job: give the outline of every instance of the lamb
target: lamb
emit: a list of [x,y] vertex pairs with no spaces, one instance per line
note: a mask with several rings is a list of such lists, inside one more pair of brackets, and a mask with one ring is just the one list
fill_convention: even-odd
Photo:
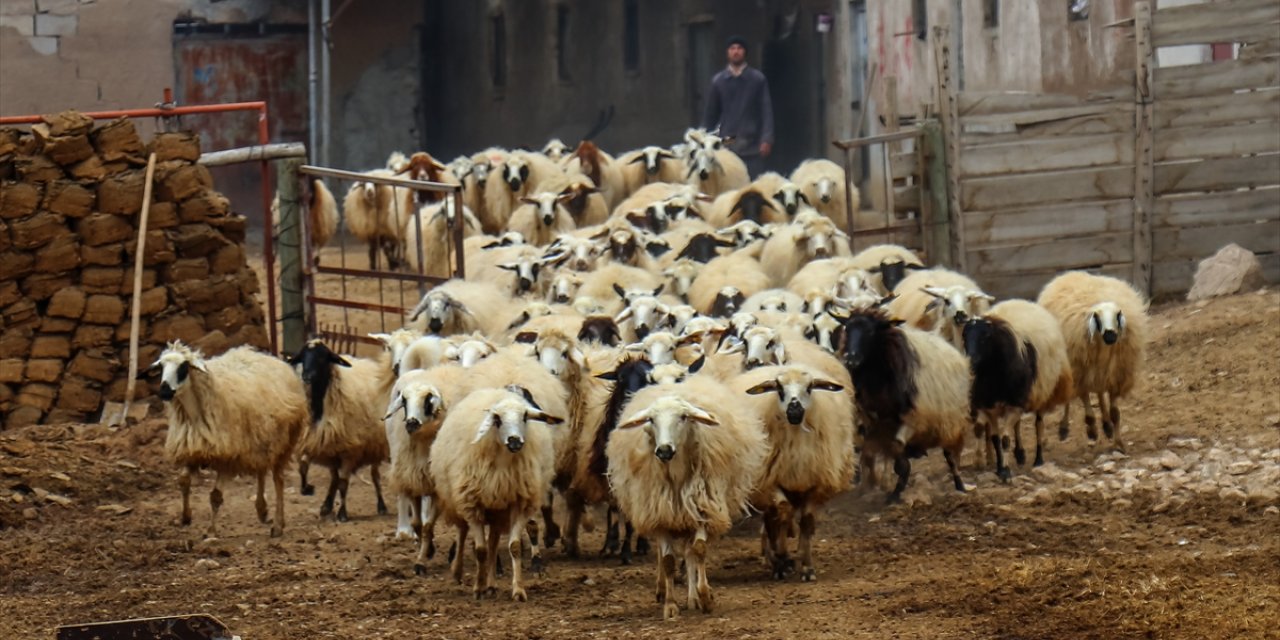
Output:
[[714,197],[726,192],[748,186],[750,179],[745,163],[734,153],[726,149],[704,146],[694,150],[688,161],[686,181],[700,192]]
[[797,313],[802,311],[805,303],[803,298],[785,289],[767,289],[756,293],[746,299],[742,305],[742,310],[748,312],[761,312]]
[[845,171],[837,164],[827,159],[811,159],[803,162],[794,170],[790,177],[791,182],[799,186],[809,204],[834,222],[845,232],[852,231],[844,228],[847,224],[846,201],[852,201],[855,212],[859,207],[860,195],[856,187],[852,187],[852,192],[846,192]]
[[926,268],[921,260],[911,251],[898,245],[884,244],[886,245],[874,245],[866,248],[854,255],[850,264],[873,275],[872,284],[883,296],[894,292],[909,270],[921,270]]
[[331,471],[330,485],[320,512],[321,517],[334,513],[335,493],[341,497],[335,516],[339,522],[347,522],[347,493],[351,474],[368,465],[377,499],[377,511],[380,516],[388,512],[383,499],[379,467],[389,457],[388,444],[382,426],[383,404],[394,381],[388,355],[383,356],[384,362],[359,358],[353,363],[333,352],[321,340],[312,340],[288,362],[298,368],[310,406],[311,426],[301,444],[299,454],[309,462],[328,466]]
[[[403,255],[404,232],[413,209],[411,190],[364,182],[355,182],[344,197],[343,211],[348,231],[359,240],[369,244],[369,264],[371,268],[379,268],[379,249],[385,257],[389,268],[393,270],[399,268]],[[395,173],[389,170],[371,170],[365,174],[376,177],[394,177]]]
[[802,220],[801,216],[797,216],[796,222],[778,228],[764,244],[760,257],[761,264],[776,287],[785,287],[804,264],[812,260],[849,255],[848,235],[835,226],[830,220],[817,216]]
[[570,197],[562,193],[545,191],[520,198],[522,205],[513,212],[508,222],[508,229],[521,233],[527,242],[535,246],[547,246],[561,234],[574,230],[576,225],[572,216],[562,205]]
[[626,308],[613,318],[619,327],[626,325],[624,337],[630,339],[642,339],[652,331],[661,329],[670,325],[670,310],[668,305],[658,298],[664,285],[660,285],[652,293],[628,291],[619,286],[615,287],[616,293],[626,301]]
[[[1125,446],[1120,434],[1120,415],[1116,400],[1129,394],[1140,378],[1144,363],[1148,331],[1147,303],[1133,287],[1119,279],[1074,271],[1060,275],[1045,286],[1039,297],[1039,303],[1058,319],[1065,340],[1076,392],[1083,404],[1088,438],[1093,440],[1098,437],[1089,397],[1090,392],[1098,395],[1103,430],[1119,450],[1124,451]],[[1065,440],[1068,435],[1070,410],[1067,403],[1059,428],[1059,438]]]
[[850,485],[854,471],[854,434],[852,386],[847,373],[839,380],[828,380],[807,367],[789,365],[752,370],[734,379],[730,384],[734,391],[749,395],[755,413],[762,416],[770,452],[752,505],[764,510],[766,553],[775,579],[783,579],[794,566],[787,553],[787,532],[799,521],[799,550],[802,580],[807,582],[817,579],[812,554],[812,538],[816,530],[816,517],[823,504]]
[[624,419],[610,438],[606,447],[610,485],[619,507],[638,533],[656,539],[658,546],[658,582],[663,604],[663,618],[670,621],[678,616],[678,607],[674,599],[675,544],[685,543],[689,605],[710,613],[713,601],[707,575],[707,546],[730,529],[734,513],[744,513],[748,499],[760,478],[768,447],[759,418],[752,414],[725,385],[700,373],[678,384],[650,386],[637,392],[623,411]]
[[[496,212],[489,212],[487,204],[488,200],[489,184],[501,180],[500,174],[508,155],[506,150],[494,146],[471,156],[472,168],[470,181],[464,179],[464,204],[473,210],[479,218],[486,233],[496,234],[501,232],[505,225],[505,217],[511,209],[504,209],[502,219],[497,218]],[[495,195],[502,193],[495,188]]]
[[166,455],[181,468],[179,483],[182,495],[181,525],[191,524],[190,490],[191,478],[202,466],[215,471],[215,486],[210,493],[211,519],[207,535],[217,537],[217,516],[223,501],[224,479],[241,474],[254,474],[257,479],[256,509],[260,522],[268,522],[267,502],[264,496],[265,475],[270,471],[275,485],[276,510],[270,536],[282,536],[284,525],[284,473],[297,442],[307,427],[309,418],[306,398],[301,382],[286,362],[247,347],[237,347],[215,358],[206,359],[198,352],[175,340],[144,373],[161,375],[160,396],[165,402],[169,428],[165,446]]
[[619,298],[616,294],[615,286],[622,286],[642,291],[651,291],[659,288],[663,283],[656,275],[645,270],[619,263],[608,263],[585,275],[578,291],[578,297],[588,297],[598,301],[604,305],[606,313],[611,316],[621,312],[625,304],[625,300]]
[[686,303],[689,299],[688,295],[693,283],[701,272],[703,263],[687,258],[679,258],[663,271],[663,275],[667,280],[667,289]]
[[409,320],[412,324],[421,316],[425,316],[419,330],[442,336],[471,333],[479,331],[486,335],[498,335],[505,327],[495,326],[502,321],[502,311],[509,303],[509,297],[494,286],[486,283],[455,279],[446,282],[428,292],[411,312]]
[[893,459],[898,481],[888,499],[891,503],[899,500],[909,478],[911,458],[922,456],[929,448],[942,447],[956,491],[966,490],[957,469],[970,417],[970,371],[965,356],[937,335],[903,326],[880,309],[853,310],[844,323],[842,344],[839,351],[853,383],[859,420],[863,427],[862,468],[871,475],[867,479],[874,485],[874,457],[881,454]]
[[623,155],[618,159],[622,172],[624,188],[627,194],[633,194],[644,185],[656,182],[677,183],[682,182],[685,174],[684,162],[669,150],[655,146],[648,146]]
[[[456,272],[457,260],[453,231],[458,220],[454,198],[450,197],[438,202],[428,204],[422,207],[419,213],[420,225],[419,232],[423,249],[423,273],[439,277],[449,277]],[[479,235],[482,231],[480,222],[464,204],[461,219],[462,228],[464,238]]]
[[912,327],[927,331],[935,331],[958,348],[962,350],[961,330],[969,318],[979,316],[986,312],[994,300],[992,296],[985,294],[975,282],[966,276],[940,267],[916,271],[902,280],[896,288],[896,297],[886,305],[890,315],[904,320]]
[[[734,287],[735,293],[728,296],[741,295],[743,299],[758,292],[771,288],[772,284],[771,279],[758,262],[747,254],[740,251],[711,260],[694,281],[688,292],[688,301],[695,309],[704,314],[726,317],[732,313],[725,313],[726,307],[716,311],[716,301],[726,287]],[[741,302],[733,311],[739,310]]]
[[[443,421],[449,410],[472,390],[464,369],[452,364],[425,370],[407,371],[396,381],[384,417],[385,438],[389,445],[391,461],[389,476],[392,489],[398,497],[398,519],[397,538],[410,537],[419,528],[419,549],[414,571],[419,575],[426,574],[425,561],[434,555],[434,526],[439,514],[436,504],[436,487],[429,469],[431,449]],[[461,571],[460,554],[455,559],[455,571]]]
[[[519,393],[498,388],[473,391],[449,411],[430,449],[429,471],[439,499],[442,514],[459,528],[459,539],[464,541],[468,532],[474,533],[475,556],[478,566],[473,591],[477,599],[497,591],[493,584],[498,543],[503,531],[507,531],[512,574],[512,599],[526,602],[527,594],[523,585],[522,547],[526,524],[541,507],[551,485],[555,463],[552,436],[547,427],[563,423],[563,418],[545,413]],[[541,556],[535,533],[530,537],[534,571],[540,570]]]
[[561,187],[560,194],[565,199],[560,203],[570,214],[578,227],[589,226],[603,223],[609,219],[610,209],[604,197],[594,183],[589,177],[581,175],[572,175],[567,177],[565,184]]
[[540,154],[523,152],[513,152],[506,155],[499,178],[486,181],[484,197],[484,209],[487,219],[482,218],[486,231],[494,232],[506,228],[509,218],[517,206],[520,198],[539,191],[543,182],[555,179],[564,180],[564,172],[550,160]]
[[564,163],[564,172],[569,175],[581,174],[589,177],[598,189],[609,207],[614,207],[625,198],[626,190],[621,167],[612,157],[600,150],[592,140],[583,140]]
[[994,449],[997,476],[1007,482],[1012,474],[1004,462],[1001,438],[1003,431],[1002,419],[1008,417],[1014,429],[1016,462],[1021,466],[1026,461],[1021,439],[1020,419],[1023,412],[1035,413],[1036,445],[1035,466],[1043,465],[1043,413],[1068,402],[1072,395],[1071,367],[1060,325],[1054,316],[1038,304],[1023,300],[1008,300],[994,306],[982,317],[970,319],[963,329],[964,349],[969,358],[973,375],[971,405],[976,416],[975,431],[986,431],[988,459]]
[[474,260],[468,259],[468,273],[475,282],[489,284],[499,288],[506,296],[540,296],[545,294],[546,282],[541,276],[544,267],[555,262],[559,256],[546,256],[542,250],[532,245],[524,244],[505,247],[498,247],[481,252]]

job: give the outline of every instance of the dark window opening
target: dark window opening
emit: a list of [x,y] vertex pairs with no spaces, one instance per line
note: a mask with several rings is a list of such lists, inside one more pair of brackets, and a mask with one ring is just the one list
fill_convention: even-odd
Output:
[[624,46],[623,53],[625,71],[639,71],[640,46],[639,23],[639,0],[624,0]]
[[1087,20],[1089,15],[1089,0],[1067,0],[1068,4],[1069,20],[1074,21]]
[[997,28],[999,25],[999,0],[984,0],[983,13],[983,23],[985,28]]
[[912,15],[914,30],[918,39],[923,40],[927,40],[928,32],[927,0],[914,0],[913,4]]
[[567,53],[570,9],[564,4],[556,5],[556,39],[555,48],[557,75],[560,81],[569,81],[571,78],[568,70]]
[[505,19],[503,14],[499,13],[490,17],[491,41],[491,78],[494,88],[501,88],[505,86],[507,73]]

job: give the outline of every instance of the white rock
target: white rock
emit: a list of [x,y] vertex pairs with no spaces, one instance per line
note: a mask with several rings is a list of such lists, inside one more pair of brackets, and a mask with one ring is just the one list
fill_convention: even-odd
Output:
[[1226,500],[1242,502],[1246,501],[1247,497],[1244,491],[1237,487],[1224,487],[1218,494],[1221,499]]
[[1226,471],[1232,475],[1243,475],[1249,473],[1258,467],[1257,463],[1249,460],[1243,460],[1231,464]]
[[201,558],[195,564],[195,568],[199,570],[210,571],[220,568],[220,564],[214,560],[206,558]]
[[1200,262],[1194,277],[1193,285],[1187,296],[1187,301],[1201,301],[1209,298],[1258,289],[1266,284],[1258,258],[1250,251],[1233,243],[1225,246],[1214,255]]
[[1183,465],[1182,459],[1175,453],[1171,451],[1164,451],[1158,459],[1159,466],[1169,470],[1180,469]]

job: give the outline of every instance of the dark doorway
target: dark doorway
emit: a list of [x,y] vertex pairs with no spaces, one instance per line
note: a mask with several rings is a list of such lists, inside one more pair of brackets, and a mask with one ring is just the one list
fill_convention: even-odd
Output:
[[[818,106],[821,90],[821,57],[816,50],[818,42],[812,38],[801,37],[800,30],[794,27],[786,30],[775,30],[775,37],[766,42],[763,50],[762,69],[769,82],[774,114],[775,142],[773,153],[765,162],[766,169],[788,174],[804,159],[817,155],[825,155],[825,150],[816,148],[818,139],[823,129]],[[805,24],[802,20],[812,18],[805,15],[798,24]]]
[[713,21],[705,21],[688,24],[688,75],[689,87],[688,92],[690,108],[690,125],[700,127],[705,112],[706,96],[712,78],[718,67],[716,55],[717,51],[713,44]]

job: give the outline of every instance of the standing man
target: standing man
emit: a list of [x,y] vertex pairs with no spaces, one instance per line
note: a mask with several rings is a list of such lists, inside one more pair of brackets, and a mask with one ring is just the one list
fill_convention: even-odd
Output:
[[770,155],[774,140],[773,114],[767,79],[762,73],[746,64],[747,42],[742,36],[733,36],[728,41],[727,52],[728,66],[713,77],[703,125],[710,132],[718,127],[721,137],[734,138],[727,146],[743,159],[753,179],[763,171],[764,159]]

